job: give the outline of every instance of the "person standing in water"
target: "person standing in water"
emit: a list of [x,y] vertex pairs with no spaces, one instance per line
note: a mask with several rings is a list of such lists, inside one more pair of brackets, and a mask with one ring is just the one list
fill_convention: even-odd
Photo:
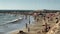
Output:
[[30,15],[29,17],[29,25],[30,23]]
[[25,15],[25,19],[27,19],[27,15]]
[[28,28],[28,24],[26,22],[26,28]]

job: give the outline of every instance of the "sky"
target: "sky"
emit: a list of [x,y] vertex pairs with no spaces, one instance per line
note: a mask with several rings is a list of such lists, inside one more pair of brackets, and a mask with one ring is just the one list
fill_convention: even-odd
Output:
[[47,9],[52,10],[50,9],[55,10],[60,10],[60,0],[0,0],[0,10],[36,10]]

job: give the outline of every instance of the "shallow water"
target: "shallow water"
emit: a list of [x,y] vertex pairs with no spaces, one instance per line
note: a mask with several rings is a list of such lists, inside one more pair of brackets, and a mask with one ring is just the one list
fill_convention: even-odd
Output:
[[[29,23],[29,15],[28,15],[26,20],[25,17],[26,19],[25,15],[19,15],[9,14],[5,14],[1,15],[0,13],[0,34],[5,34],[11,31],[13,31],[17,29],[23,29],[21,28],[25,27],[25,23]],[[7,21],[11,21],[14,20],[19,18],[23,18],[17,22],[11,23],[7,22],[9,23],[7,24],[6,25]],[[31,25],[34,20],[32,16],[30,16],[30,19]]]

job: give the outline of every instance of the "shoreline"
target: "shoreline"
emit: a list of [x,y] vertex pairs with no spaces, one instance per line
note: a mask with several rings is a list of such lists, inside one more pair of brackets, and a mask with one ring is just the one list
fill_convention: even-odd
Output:
[[[22,26],[22,30],[21,28],[19,29],[14,30],[7,33],[8,34],[13,34],[14,33],[15,34],[19,32],[20,30],[25,31],[23,32],[28,32],[25,26],[23,28]],[[31,23],[33,24],[28,24],[29,27],[32,27],[30,26],[35,24],[36,23]]]
[[[26,26],[21,27],[23,28],[19,28],[12,31],[5,33],[8,34],[9,34],[16,31],[18,32],[20,30],[24,30],[22,31],[26,30]],[[27,23],[30,28],[30,25],[33,25],[35,21],[29,21],[32,23],[28,24],[30,23]],[[29,20],[29,16],[28,18]],[[30,20],[32,19],[30,16],[31,19]],[[24,20],[25,20],[25,19],[24,18]]]

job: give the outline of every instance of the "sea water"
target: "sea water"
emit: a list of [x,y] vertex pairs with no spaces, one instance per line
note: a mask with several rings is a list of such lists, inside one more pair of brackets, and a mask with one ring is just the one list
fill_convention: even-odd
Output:
[[[11,31],[13,31],[17,29],[22,29],[23,27],[25,27],[25,23],[29,23],[29,18],[30,18],[31,25],[34,20],[33,20],[33,17],[31,16],[29,17],[29,15],[27,16],[27,19],[25,19],[25,15],[19,15],[19,14],[0,14],[0,34],[5,34]],[[20,18],[20,20],[16,22],[12,22],[12,21]],[[12,23],[11,22],[12,22]]]

